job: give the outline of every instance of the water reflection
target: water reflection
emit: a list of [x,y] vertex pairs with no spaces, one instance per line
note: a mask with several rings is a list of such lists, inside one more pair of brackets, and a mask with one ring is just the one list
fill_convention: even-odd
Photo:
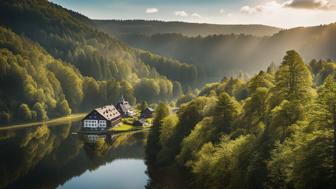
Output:
[[[144,144],[147,133],[143,132],[114,135],[78,135],[70,134],[77,130],[78,123],[68,123],[63,125],[48,128],[46,124],[39,127],[13,131],[0,131],[0,188],[63,188],[80,188],[87,180],[91,183],[96,183],[95,188],[106,188],[107,184],[111,188],[131,188],[133,187],[122,183],[136,183],[138,189],[145,184],[147,177],[145,174],[146,167],[143,163],[144,153]],[[130,171],[129,178],[121,178],[122,173],[119,170]],[[135,180],[130,181],[130,176]],[[94,180],[99,181],[97,184]]]
[[118,159],[104,166],[99,167],[97,170],[91,171],[86,171],[85,173],[78,177],[73,178],[64,185],[59,188],[66,189],[72,189],[76,188],[85,189],[90,189],[94,188],[97,189],[116,188],[133,189],[144,188],[147,179],[147,175],[142,171],[146,169],[145,163],[141,160],[131,159]]

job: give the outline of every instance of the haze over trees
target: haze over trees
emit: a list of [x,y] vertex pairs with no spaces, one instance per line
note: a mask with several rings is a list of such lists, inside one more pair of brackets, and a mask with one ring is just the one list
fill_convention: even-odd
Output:
[[[197,66],[199,73],[203,80],[208,81],[216,81],[225,75],[234,75],[240,72],[253,74],[266,67],[272,62],[278,62],[286,51],[290,49],[294,49],[300,53],[304,60],[308,61],[314,58],[319,59],[336,59],[334,52],[336,39],[334,35],[336,28],[336,24],[325,25],[310,27],[302,27],[279,31],[274,33],[270,36],[263,36],[251,35],[247,32],[231,33],[224,35],[218,31],[212,35],[202,36],[189,36],[183,30],[179,32],[167,32],[159,30],[155,33],[145,33],[147,28],[140,29],[118,37],[127,44],[134,47],[145,49],[163,56],[169,57]],[[105,31],[124,29],[130,31],[134,28],[126,28],[121,24],[116,24],[110,28],[107,20],[101,29]]]
[[[163,171],[175,166],[187,172],[185,180],[189,182],[189,187],[198,188],[334,188],[336,177],[335,167],[336,137],[335,117],[336,89],[336,71],[330,71],[327,75],[322,73],[332,64],[336,66],[336,62],[312,60],[309,64],[305,64],[299,54],[292,50],[286,53],[279,68],[262,71],[249,80],[244,80],[237,78],[225,78],[220,82],[206,85],[199,94],[180,105],[180,110],[175,114],[157,117],[161,119],[154,132],[149,135],[147,154],[150,158],[147,164]],[[164,187],[154,180],[148,187]],[[233,91],[245,91],[246,95],[242,95]],[[155,151],[149,148],[155,144]],[[325,75],[321,81],[320,75]]]
[[99,28],[103,29],[107,33],[111,34],[115,36],[121,36],[133,34],[140,34],[151,35],[159,33],[163,34],[168,33],[179,33],[190,37],[199,36],[205,36],[217,34],[224,34],[222,35],[231,34],[246,34],[258,36],[268,36],[279,32],[282,28],[278,28],[264,25],[227,25],[207,24],[180,22],[149,21],[145,20],[93,20],[94,24]]
[[[149,168],[148,175],[153,174],[152,168],[163,172],[168,169],[177,168],[186,175],[184,179],[191,188],[336,188],[336,82],[335,41],[336,24],[286,30],[264,26],[230,26],[204,25],[172,22],[118,21],[93,21],[82,15],[45,0],[1,0],[0,6],[0,121],[2,125],[15,122],[44,120],[89,110],[98,106],[115,103],[122,95],[132,104],[142,102],[141,109],[148,107],[148,103],[160,103],[156,108],[153,120],[153,126],[148,135],[146,150],[146,160]],[[2,174],[11,169],[15,171],[0,178],[0,186],[6,186],[37,165],[44,157],[53,158],[59,156],[67,159],[62,150],[71,150],[70,159],[56,163],[72,164],[69,160],[75,161],[76,175],[84,172],[81,153],[82,143],[73,143],[71,148],[57,149],[70,133],[70,125],[65,127],[57,134],[44,125],[19,134],[13,150],[6,142],[2,144],[5,160],[15,160],[0,166]],[[98,141],[94,147],[97,151],[89,152],[101,155],[114,145]],[[166,103],[174,100],[180,109],[173,114]],[[100,31],[101,27],[111,33],[116,32],[119,39],[136,48],[131,48],[118,39]],[[61,175],[60,182],[55,180],[55,187],[70,177],[56,170],[54,174]],[[200,91],[193,89],[201,83],[220,78],[221,82],[204,84]],[[166,187],[152,179],[147,187],[158,188]],[[96,168],[105,160],[98,158],[89,168]],[[11,139],[15,134],[1,135],[0,140]],[[159,28],[158,33],[153,33],[153,26]],[[246,72],[255,74],[252,78],[247,77]],[[282,63],[276,64],[272,63],[282,59]],[[218,32],[226,35],[210,35]],[[128,32],[133,25],[133,33]],[[229,77],[238,73],[237,77]]]

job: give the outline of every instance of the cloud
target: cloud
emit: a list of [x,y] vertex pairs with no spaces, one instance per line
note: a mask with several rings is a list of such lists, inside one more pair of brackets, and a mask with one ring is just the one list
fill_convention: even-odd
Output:
[[188,13],[187,13],[184,11],[176,11],[175,10],[174,15],[182,17],[188,17]]
[[277,2],[279,1],[270,1],[263,4],[255,5],[257,6],[252,6],[246,5],[240,8],[240,12],[246,14],[251,14],[263,12],[270,12],[274,11],[279,10],[282,8],[286,8],[305,9],[314,9],[327,10],[336,9],[336,0],[289,0],[282,3]]
[[154,14],[159,12],[160,11],[156,8],[147,8],[146,11],[147,14]]
[[335,9],[336,7],[336,2],[331,0],[290,0],[285,3],[285,6],[288,7],[302,9],[321,9],[328,10]]
[[240,8],[240,12],[245,14],[249,14],[269,12],[273,12],[277,10],[279,10],[284,7],[287,3],[288,2],[281,4],[276,1],[271,1],[269,2],[265,2],[267,3],[257,5],[252,7],[247,5],[244,6]]
[[245,6],[244,6],[240,8],[240,12],[248,14],[252,14],[258,12],[259,10],[255,7],[251,7],[247,5]]
[[201,15],[197,13],[193,13],[191,16],[195,18],[202,18],[202,16]]
[[225,11],[222,7],[219,11],[220,14],[224,14],[225,12]]

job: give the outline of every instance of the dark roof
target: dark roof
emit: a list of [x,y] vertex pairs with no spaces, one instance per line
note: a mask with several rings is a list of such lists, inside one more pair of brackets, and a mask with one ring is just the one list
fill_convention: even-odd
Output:
[[142,119],[144,118],[141,119],[134,121],[133,125],[134,124],[141,124],[142,125],[146,123],[146,119]]
[[95,111],[96,111],[107,120],[109,120],[109,121],[121,116],[121,115],[113,105],[107,105],[109,106],[99,107],[101,108],[96,108]]

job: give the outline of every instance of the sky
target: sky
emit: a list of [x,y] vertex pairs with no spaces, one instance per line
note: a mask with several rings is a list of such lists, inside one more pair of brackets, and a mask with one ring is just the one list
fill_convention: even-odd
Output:
[[81,13],[92,19],[136,19],[192,22],[203,23],[226,24],[262,24],[285,28],[289,28],[301,26],[309,26],[325,24],[336,22],[336,0],[51,0],[51,1],[64,7]]

